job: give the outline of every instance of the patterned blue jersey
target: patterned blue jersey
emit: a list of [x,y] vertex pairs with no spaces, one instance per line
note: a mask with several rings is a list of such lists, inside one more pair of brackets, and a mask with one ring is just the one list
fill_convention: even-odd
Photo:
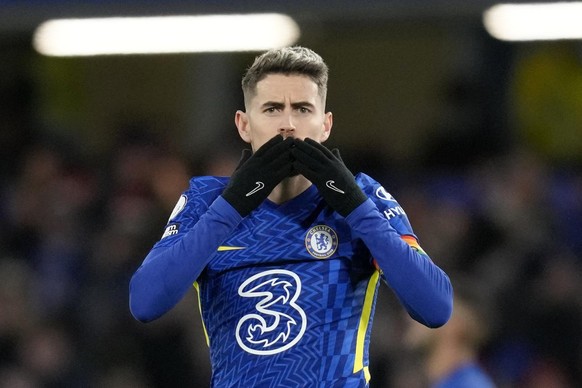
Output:
[[[359,213],[375,212],[373,219],[356,214],[357,222],[341,216],[328,207],[314,185],[294,199],[279,205],[267,200],[235,226],[212,252],[198,256],[198,252],[179,248],[191,230],[206,222],[205,216],[228,182],[228,178],[198,177],[191,180],[190,188],[181,198],[170,219],[163,237],[151,251],[163,251],[164,255],[148,261],[175,260],[178,251],[184,262],[204,262],[204,267],[196,278],[202,316],[209,344],[212,369],[212,385],[218,387],[275,387],[282,386],[305,387],[365,387],[370,379],[368,368],[368,347],[379,279],[383,278],[392,286],[387,270],[381,264],[392,267],[411,256],[422,276],[434,277],[436,267],[420,249],[403,209],[376,181],[364,174],[358,174],[355,180],[370,199]],[[412,315],[418,314],[422,322],[424,307],[416,308],[414,298],[409,302],[408,289],[416,290],[409,284],[416,279],[407,279],[407,291],[399,293],[398,284],[395,291]],[[392,253],[385,246],[386,242],[370,243],[368,236],[376,230],[387,232],[386,239],[398,240]],[[388,264],[382,257],[407,255],[396,264]],[[370,245],[382,246],[379,257],[373,255]],[[446,275],[437,269],[436,276],[444,276],[447,283]],[[165,251],[174,251],[172,258],[167,257]],[[208,245],[203,239],[196,246]],[[143,298],[134,291],[132,297]],[[165,274],[164,283],[171,284]]]

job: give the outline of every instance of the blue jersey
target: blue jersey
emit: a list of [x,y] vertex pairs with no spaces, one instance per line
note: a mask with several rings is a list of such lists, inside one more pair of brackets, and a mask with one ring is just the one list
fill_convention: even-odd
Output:
[[476,388],[495,388],[495,384],[483,369],[477,363],[468,363],[451,372],[450,374],[444,377],[439,381],[432,385],[432,388],[463,388],[467,387]]
[[191,180],[190,188],[181,198],[173,212],[162,238],[154,247],[132,280],[131,293],[132,312],[142,321],[152,320],[174,306],[195,279],[210,351],[213,387],[289,386],[300,387],[362,387],[368,385],[368,347],[379,279],[384,279],[396,293],[413,318],[429,326],[440,326],[449,318],[452,301],[450,283],[447,276],[422,252],[403,209],[383,187],[365,174],[358,174],[355,179],[369,199],[345,219],[328,207],[314,185],[292,200],[279,205],[266,200],[248,216],[242,219],[220,195],[228,182],[228,178],[198,177]]

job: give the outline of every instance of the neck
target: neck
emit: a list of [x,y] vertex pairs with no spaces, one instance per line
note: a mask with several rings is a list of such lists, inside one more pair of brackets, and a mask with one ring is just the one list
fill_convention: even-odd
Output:
[[268,197],[268,199],[277,204],[281,204],[285,202],[294,198],[305,191],[311,186],[311,182],[301,175],[297,175],[295,176],[286,178],[280,183],[275,187]]

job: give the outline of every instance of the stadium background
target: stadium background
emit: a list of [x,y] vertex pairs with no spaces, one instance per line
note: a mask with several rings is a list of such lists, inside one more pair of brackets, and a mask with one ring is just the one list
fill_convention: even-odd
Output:
[[[274,11],[289,14],[299,23],[302,35],[297,43],[314,49],[325,58],[331,69],[328,104],[336,119],[329,146],[338,146],[352,171],[365,171],[384,184],[406,210],[425,250],[455,279],[471,284],[486,306],[491,335],[480,355],[483,364],[501,387],[568,387],[582,384],[582,48],[580,41],[505,43],[488,36],[480,17],[490,1],[294,1],[198,2],[16,1],[0,0],[0,387],[61,387],[65,386],[130,387],[204,386],[209,377],[207,354],[193,291],[172,313],[145,327],[129,315],[127,286],[130,276],[161,233],[168,215],[191,174],[229,174],[243,146],[233,126],[234,111],[242,106],[239,78],[256,53],[54,58],[40,56],[31,46],[32,32],[40,22],[52,17],[255,12]],[[418,359],[402,340],[407,318],[385,286],[380,294],[372,343],[371,387],[412,387],[424,384]]]

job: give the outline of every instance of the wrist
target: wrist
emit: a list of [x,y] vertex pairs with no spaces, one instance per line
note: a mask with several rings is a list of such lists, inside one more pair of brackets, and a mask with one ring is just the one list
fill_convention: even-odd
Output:
[[211,205],[210,208],[214,212],[222,216],[222,218],[226,219],[233,223],[238,223],[242,218],[239,212],[222,196],[218,196]]
[[348,217],[353,211],[365,202],[368,198],[358,185],[354,189],[349,191],[345,193],[345,197],[337,207],[336,211],[344,217]]
[[250,214],[254,208],[244,196],[237,193],[227,188],[222,194],[219,198],[222,198],[223,202],[229,205],[239,216],[243,218]]

